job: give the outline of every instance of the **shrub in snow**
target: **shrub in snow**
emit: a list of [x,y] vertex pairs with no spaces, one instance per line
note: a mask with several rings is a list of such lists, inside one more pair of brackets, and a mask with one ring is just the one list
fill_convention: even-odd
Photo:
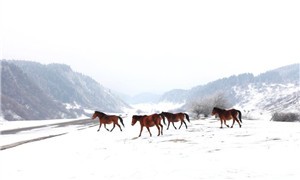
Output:
[[271,120],[274,121],[289,122],[293,122],[300,121],[300,114],[298,113],[280,113],[277,112],[273,113]]

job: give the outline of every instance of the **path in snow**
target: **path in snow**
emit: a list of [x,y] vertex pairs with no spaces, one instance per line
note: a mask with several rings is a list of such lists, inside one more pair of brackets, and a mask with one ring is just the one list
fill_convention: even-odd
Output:
[[[92,127],[98,125],[97,120],[87,119],[80,119],[78,120],[72,120],[64,122],[47,123],[43,125],[37,125],[22,127],[1,130],[0,133],[2,135],[0,139],[0,150],[4,150],[10,148],[11,148],[28,143],[42,140],[62,135],[66,134],[72,130],[80,130]],[[42,123],[40,122],[35,122],[38,123]],[[40,132],[38,133],[35,132]]]

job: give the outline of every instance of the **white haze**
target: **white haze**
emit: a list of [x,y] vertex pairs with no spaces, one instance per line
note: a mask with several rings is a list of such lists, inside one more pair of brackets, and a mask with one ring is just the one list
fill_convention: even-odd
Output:
[[157,0],[149,1],[131,0],[127,1],[115,0],[108,1],[90,0],[54,0],[50,1],[28,0],[1,0],[1,54],[0,59],[11,59],[30,60],[45,63],[64,63],[69,65],[76,71],[89,75],[106,87],[131,95],[143,92],[161,93],[176,88],[186,89],[231,75],[248,72],[256,74],[282,66],[299,62],[300,56],[300,18],[300,1],[263,0],[243,1],[236,0],[224,1],[219,0],[202,1]]

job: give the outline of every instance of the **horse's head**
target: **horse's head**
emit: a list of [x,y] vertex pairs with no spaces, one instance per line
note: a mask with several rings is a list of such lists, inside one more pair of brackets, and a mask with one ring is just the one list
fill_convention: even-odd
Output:
[[138,115],[133,115],[132,117],[132,121],[131,125],[134,126],[137,121],[138,121],[139,117]]
[[222,112],[222,109],[215,107],[214,107],[211,113],[212,117],[213,116]]
[[144,115],[133,115],[132,118],[132,124],[131,122],[132,126],[134,126],[136,122],[140,120],[144,117],[147,117]]
[[218,110],[219,108],[214,107],[211,114],[213,116],[217,114],[218,114]]
[[95,119],[97,116],[97,112],[96,110],[92,116],[92,119]]
[[96,117],[100,118],[104,115],[106,115],[104,113],[97,111],[95,111],[92,117],[92,119],[95,119]]
[[160,115],[165,116],[169,113],[162,111],[160,114]]

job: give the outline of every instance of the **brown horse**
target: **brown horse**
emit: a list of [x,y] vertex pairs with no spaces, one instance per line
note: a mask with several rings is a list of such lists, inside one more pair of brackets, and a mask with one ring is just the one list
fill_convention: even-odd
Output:
[[162,112],[161,114],[163,117],[163,119],[166,117],[168,121],[168,125],[167,129],[168,131],[171,121],[172,123],[174,128],[177,129],[174,124],[174,122],[178,122],[181,121],[181,126],[180,124],[179,130],[181,127],[183,123],[187,129],[186,121],[185,123],[184,118],[185,116],[188,121],[189,122],[190,122],[189,117],[189,115],[185,113],[175,113],[175,114],[167,112]]
[[[133,115],[132,118],[132,126],[134,126],[138,120],[140,122],[141,128],[139,136],[140,137],[143,130],[143,128],[145,125],[151,137],[152,135],[150,131],[149,127],[153,127],[155,125],[157,127],[158,131],[158,137],[160,134],[163,135],[163,127],[161,123],[162,118],[161,115],[157,114],[153,114],[148,116],[146,115]],[[165,125],[165,121],[163,121],[164,123]]]
[[112,115],[106,115],[105,113],[97,111],[95,111],[92,117],[92,119],[95,119],[97,116],[99,119],[99,123],[100,123],[98,131],[100,131],[100,129],[103,123],[105,128],[108,132],[109,130],[110,129],[106,128],[106,124],[110,124],[113,123],[113,127],[110,131],[111,133],[115,127],[116,124],[120,129],[122,131],[121,127],[118,123],[118,119],[120,119],[121,125],[122,123],[123,127],[125,127],[123,121],[123,120],[120,116]]
[[[226,120],[230,120],[233,119],[233,123],[231,127],[232,129],[235,122],[236,121],[237,121],[241,129],[242,118],[241,120],[241,116],[242,117],[241,111],[240,111],[236,109],[230,109],[228,110],[222,109],[215,107],[214,107],[212,111],[212,115],[214,115],[218,114],[219,117],[221,122],[221,127],[219,128],[223,128],[223,121],[224,123],[228,128],[230,126],[226,124]],[[238,119],[237,117],[238,115]]]

